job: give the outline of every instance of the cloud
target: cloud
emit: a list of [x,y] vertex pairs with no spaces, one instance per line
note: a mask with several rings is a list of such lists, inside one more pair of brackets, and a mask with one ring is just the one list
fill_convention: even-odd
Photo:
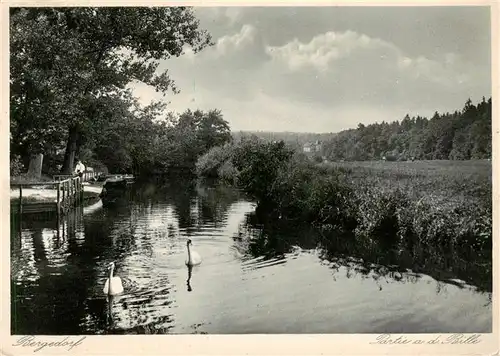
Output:
[[235,32],[219,37],[214,46],[191,59],[190,68],[185,67],[182,71],[190,71],[198,84],[239,100],[248,100],[258,93],[263,92],[270,96],[293,99],[324,106],[352,104],[386,106],[405,105],[410,109],[421,110],[439,95],[445,104],[449,104],[458,91],[470,90],[474,67],[464,62],[458,54],[448,53],[437,59],[432,59],[422,56],[411,58],[392,43],[352,31],[339,32],[331,31],[317,35],[303,42],[295,38],[285,44],[270,46],[255,26],[245,24]]
[[215,41],[215,45],[207,48],[196,55],[191,48],[185,47],[184,51],[187,58],[192,61],[197,61],[211,59],[218,59],[219,57],[230,56],[235,53],[239,53],[243,50],[250,48],[256,40],[257,30],[251,25],[243,25],[240,30],[241,31],[232,34],[228,34],[220,37]]
[[[431,23],[434,37],[425,38],[426,34],[418,35],[406,29],[406,42],[393,33],[401,28],[401,23],[386,18],[377,22],[378,26],[363,26],[366,21],[349,22],[332,10],[295,9],[219,8],[197,8],[201,21],[213,36],[215,44],[197,54],[187,51],[186,55],[163,62],[160,68],[167,69],[181,90],[181,94],[170,97],[172,110],[182,111],[188,108],[221,109],[234,129],[336,131],[349,127],[356,127],[358,122],[366,124],[376,121],[389,121],[401,119],[406,113],[428,115],[436,111],[458,110],[470,96],[475,101],[491,93],[490,69],[484,66],[485,59],[481,57],[477,61],[459,46],[443,47],[442,43],[461,43],[454,38],[466,38],[459,33],[454,34]],[[145,102],[158,97],[150,87],[136,85],[135,89]],[[345,27],[354,22],[355,28],[335,29],[339,23]],[[334,25],[328,16],[319,14],[327,13],[336,14]],[[376,21],[365,12],[364,18],[373,25]],[[442,31],[452,40],[447,42],[439,37]],[[387,32],[379,31],[377,36],[370,30],[384,28]],[[446,25],[442,14],[436,18]],[[410,21],[413,16],[403,17]],[[430,43],[436,41],[435,49]]]
[[276,80],[266,89],[270,95],[291,95],[297,100],[315,101],[319,105],[342,105],[349,104],[358,105],[405,106],[409,109],[422,109],[426,106],[436,105],[436,98],[440,97],[444,104],[450,104],[459,92],[473,91],[474,87],[472,80],[476,68],[463,60],[457,54],[449,53],[439,58],[432,59],[422,56],[411,58],[392,43],[352,31],[338,33],[332,31],[315,36],[305,43],[295,39],[281,46],[267,46],[266,51],[273,61],[271,72],[281,80]]
[[[286,97],[271,96],[262,91],[258,91],[250,98],[244,101],[236,100],[231,96],[221,95],[216,91],[201,86],[196,91],[196,95],[192,96],[192,92],[177,94],[168,109],[172,111],[181,112],[188,108],[193,109],[209,110],[216,108],[221,110],[225,119],[229,121],[232,130],[302,131],[311,132],[337,132],[347,128],[355,128],[359,122],[367,124],[376,121],[390,121],[403,118],[406,112],[403,108],[366,107],[345,105],[334,107],[312,105],[305,101],[292,100]],[[147,103],[155,95],[154,90],[145,85],[136,85],[135,92],[143,99],[143,103]]]
[[[315,36],[307,43],[300,42],[296,39],[282,46],[267,46],[266,51],[273,60],[285,65],[293,72],[309,68],[316,69],[319,73],[336,70],[344,65],[350,65],[350,75],[355,74],[369,66],[376,70],[385,69],[385,73],[394,76],[401,74],[406,75],[415,80],[422,79],[449,86],[462,83],[467,80],[467,76],[460,75],[460,71],[463,67],[459,57],[455,54],[451,53],[446,54],[444,63],[421,56],[413,59],[405,56],[401,50],[391,43],[351,31],[341,33],[329,32]],[[392,69],[391,73],[387,72]]]
[[380,48],[384,48],[390,51],[395,51],[394,47],[388,43],[377,39],[373,39],[365,35],[361,35],[351,31],[340,33],[331,31],[316,36],[307,43],[302,43],[296,39],[282,46],[267,46],[266,52],[274,60],[279,61],[283,61],[292,71],[299,70],[307,66],[311,66],[321,72],[327,70],[332,63],[343,58],[348,58],[355,51],[368,51]]
[[239,32],[232,35],[227,35],[222,37],[217,40],[215,48],[215,53],[219,55],[226,55],[243,50],[247,48],[253,44],[256,38],[257,32],[255,28],[251,25],[244,25]]
[[245,24],[231,32],[214,40],[214,46],[209,47],[196,54],[190,53],[186,56],[176,58],[162,64],[161,70],[167,69],[183,93],[188,93],[194,98],[199,95],[196,90],[203,87],[226,96],[228,95],[238,100],[247,100],[251,98],[254,88],[251,78],[261,72],[261,66],[268,60],[262,35],[254,26]]

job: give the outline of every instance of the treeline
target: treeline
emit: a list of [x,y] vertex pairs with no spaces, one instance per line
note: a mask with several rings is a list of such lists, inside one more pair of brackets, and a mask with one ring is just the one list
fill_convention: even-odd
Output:
[[313,143],[317,141],[321,142],[329,140],[335,137],[336,133],[319,133],[297,132],[277,132],[255,131],[236,131],[232,133],[232,135],[235,142],[239,142],[243,138],[251,136],[257,137],[265,142],[282,141],[286,143],[287,145],[296,149],[302,150],[303,146],[308,143]]
[[[188,110],[179,115],[171,114],[164,120],[155,120],[152,116],[145,113],[132,113],[125,109],[121,111],[115,111],[115,115],[108,116],[108,121],[100,125],[98,134],[84,136],[75,158],[89,166],[100,171],[108,171],[114,173],[132,173],[136,175],[163,174],[167,172],[173,172],[193,173],[198,158],[207,152],[211,147],[223,145],[232,140],[228,123],[224,120],[220,111],[216,110],[204,111],[198,110],[194,111]],[[43,173],[50,176],[58,173],[64,162],[64,151],[55,146],[46,149],[43,164]],[[21,172],[24,166],[20,160],[14,160],[10,170],[15,169]],[[14,143],[12,152],[16,152]]]
[[220,111],[212,110],[206,112],[199,110],[194,111],[188,110],[179,115],[170,114],[168,120],[156,121],[147,116],[135,117],[131,115],[123,117],[111,123],[93,140],[84,144],[84,149],[79,156],[82,161],[92,163],[102,163],[109,171],[117,173],[132,173],[136,175],[161,174],[171,171],[193,172],[197,159],[212,147],[223,145],[231,140],[229,124],[224,120]]
[[482,101],[475,105],[469,99],[462,110],[451,113],[440,114],[436,112],[431,119],[419,116],[415,117],[406,116],[403,120],[390,123],[385,122],[368,125],[359,124],[357,129],[343,131],[323,143],[321,155],[332,161],[343,160],[354,161],[387,159],[392,160],[407,160],[412,158],[426,160],[462,160],[491,158],[492,146],[491,131],[492,109],[492,99],[487,100],[483,97]]

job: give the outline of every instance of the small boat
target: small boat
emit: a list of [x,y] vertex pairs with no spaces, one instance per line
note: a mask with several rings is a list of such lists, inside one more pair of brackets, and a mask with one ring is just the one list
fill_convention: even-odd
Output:
[[134,181],[132,176],[126,176],[117,175],[107,178],[100,195],[104,207],[123,204],[128,198],[129,187]]
[[125,179],[121,178],[113,177],[114,178],[109,178],[105,180],[104,186],[107,190],[116,189],[122,189],[126,187],[127,186],[127,182]]

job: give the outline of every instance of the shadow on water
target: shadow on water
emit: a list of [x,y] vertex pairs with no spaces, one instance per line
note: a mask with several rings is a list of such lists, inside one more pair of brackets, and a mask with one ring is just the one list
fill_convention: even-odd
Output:
[[[454,255],[444,257],[433,252],[413,254],[400,249],[391,240],[378,245],[356,241],[353,237],[297,225],[256,212],[255,205],[233,189],[216,184],[203,184],[193,180],[181,179],[161,182],[140,182],[130,187],[127,198],[112,206],[97,205],[91,209],[76,209],[60,220],[26,220],[13,222],[11,232],[11,333],[16,334],[111,334],[299,332],[379,332],[403,330],[407,332],[462,331],[475,327],[465,319],[459,322],[455,315],[425,310],[426,306],[411,299],[412,317],[447,314],[442,321],[408,323],[408,311],[385,306],[389,297],[396,306],[404,302],[400,293],[415,294],[412,284],[440,310],[454,310],[443,291],[446,285],[453,287],[457,305],[464,301],[474,306],[483,301],[482,297],[466,294],[468,283],[480,291],[489,291],[481,267],[461,261]],[[115,274],[122,278],[125,291],[120,295],[108,298],[102,290],[112,260],[116,265]],[[205,260],[200,267],[185,267],[186,241],[189,237]],[[476,311],[485,321],[476,324],[487,331],[489,306],[480,305]],[[436,286],[434,291],[428,292],[430,283]],[[407,289],[394,291],[397,285]],[[378,300],[373,291],[381,292]]]
[[492,281],[491,276],[491,263],[479,263],[475,261],[467,261],[462,258],[454,251],[437,250],[429,246],[419,253],[405,248],[391,239],[382,238],[372,241],[363,241],[350,234],[342,233],[338,231],[323,231],[317,228],[296,224],[283,220],[270,218],[263,213],[251,212],[246,215],[246,225],[242,226],[234,238],[240,252],[255,258],[268,259],[284,259],[286,255],[298,248],[305,250],[317,250],[319,258],[324,261],[334,270],[338,270],[343,266],[347,271],[347,278],[354,274],[359,275],[363,278],[372,278],[376,281],[382,278],[388,279],[394,282],[417,282],[420,273],[430,276],[438,282],[455,286],[459,288],[473,288],[479,292],[483,292],[488,294],[489,303],[491,303]]
[[[11,288],[13,300],[11,304],[12,320],[11,329],[13,333],[78,333],[80,330],[73,320],[82,318],[85,313],[85,308],[88,302],[87,291],[96,277],[96,271],[89,267],[94,263],[84,254],[74,252],[79,251],[85,251],[86,243],[82,222],[82,209],[76,209],[63,219],[46,221],[28,220],[23,221],[21,234],[13,229],[11,235],[11,255],[13,259],[11,267]],[[54,311],[57,311],[58,318],[54,319]]]

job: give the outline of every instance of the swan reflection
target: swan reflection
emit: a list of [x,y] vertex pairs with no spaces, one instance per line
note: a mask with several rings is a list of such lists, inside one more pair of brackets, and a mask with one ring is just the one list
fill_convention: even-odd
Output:
[[190,292],[192,291],[192,288],[190,282],[192,276],[192,272],[193,266],[189,265],[187,266],[188,270],[188,278],[186,282],[187,284],[187,291]]
[[114,319],[112,311],[112,306],[115,299],[115,296],[111,295],[107,295],[108,313],[107,312],[108,319],[107,317],[108,326],[110,329],[114,327]]

